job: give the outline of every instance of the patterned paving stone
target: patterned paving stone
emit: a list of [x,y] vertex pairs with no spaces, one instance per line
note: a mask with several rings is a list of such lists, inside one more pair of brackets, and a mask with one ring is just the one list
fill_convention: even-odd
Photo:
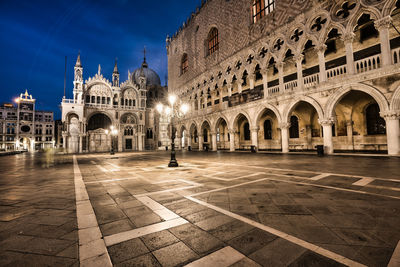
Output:
[[111,258],[113,264],[117,264],[134,258],[141,255],[148,253],[149,251],[142,241],[138,238],[136,238],[112,246],[108,248],[108,251]]
[[160,249],[153,252],[154,257],[155,256],[162,266],[166,266],[166,267],[179,265],[183,265],[186,263],[193,261],[198,258],[198,255],[194,252],[182,242],[180,242]]

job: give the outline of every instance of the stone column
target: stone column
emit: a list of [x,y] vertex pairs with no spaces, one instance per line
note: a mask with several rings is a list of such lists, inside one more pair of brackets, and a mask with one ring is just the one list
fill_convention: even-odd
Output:
[[333,145],[332,130],[333,120],[329,119],[325,119],[327,120],[319,120],[319,122],[322,126],[323,128],[323,133],[324,149],[324,153],[328,154],[332,154],[333,152]]
[[177,135],[175,141],[175,145],[177,142],[178,146],[177,149],[180,150],[182,150],[182,137],[179,135]]
[[267,98],[268,96],[268,83],[267,78],[268,78],[267,74],[267,70],[263,71],[262,74],[263,84],[264,98]]
[[300,91],[301,90],[304,88],[304,84],[302,68],[302,61],[304,57],[302,54],[298,54],[300,55],[296,55],[294,59],[295,59],[296,63],[297,73],[297,87]]
[[212,144],[212,151],[217,151],[217,136],[216,132],[211,132]]
[[242,83],[240,81],[236,81],[238,88],[238,93],[241,94],[242,92]]
[[350,144],[350,149],[353,150],[354,150],[353,133],[353,123],[350,119],[350,121],[346,121],[347,138],[348,144]]
[[374,22],[375,27],[379,32],[381,51],[382,60],[382,64],[383,66],[387,66],[392,64],[391,52],[390,43],[389,29],[392,23],[392,17],[388,16]]
[[235,130],[229,130],[230,144],[230,149],[231,153],[233,151],[235,151]]
[[326,50],[326,46],[327,45],[323,44],[315,48],[317,50],[319,66],[319,82],[321,83],[326,81],[327,79],[326,69],[325,62],[325,56],[324,54]]
[[279,84],[279,90],[282,94],[284,91],[284,78],[283,80],[284,75],[283,70],[284,64],[285,63],[281,62],[277,64],[278,68]]
[[189,134],[187,137],[187,150],[189,150],[189,146],[192,146],[191,142],[192,138],[193,137]]
[[199,134],[198,137],[199,151],[203,151],[203,135]]
[[254,89],[255,78],[255,74],[252,74],[248,76],[249,82],[249,84],[250,90]]
[[399,123],[400,117],[400,111],[396,111],[398,112],[394,112],[388,113],[383,115],[385,119],[386,123],[386,130],[387,140],[388,154],[391,155],[400,155],[400,121]]
[[83,144],[82,140],[83,140],[81,133],[79,136],[79,153],[82,153],[83,151]]
[[258,148],[258,135],[259,127],[252,127],[251,130],[251,142],[254,147],[255,145],[256,151]]
[[355,34],[351,32],[352,33],[347,33],[342,36],[342,39],[345,45],[346,53],[346,59],[347,65],[346,63],[347,70],[347,74],[354,74],[355,72],[354,60],[353,51],[353,45],[352,45],[355,35]]
[[231,84],[228,88],[228,96],[231,97],[232,95],[232,88],[233,84]]
[[62,134],[63,140],[63,149],[66,149],[67,145],[67,134]]
[[311,149],[313,148],[312,145],[312,129],[311,125],[306,125],[306,135],[307,145],[307,149]]
[[284,153],[288,153],[289,151],[289,133],[290,123],[281,123],[280,125],[281,133],[282,151]]

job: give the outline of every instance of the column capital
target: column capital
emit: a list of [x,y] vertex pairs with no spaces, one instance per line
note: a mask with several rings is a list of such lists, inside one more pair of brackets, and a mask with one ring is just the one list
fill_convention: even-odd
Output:
[[253,127],[252,126],[250,130],[253,132],[258,132],[259,131],[259,127],[257,126]]
[[335,122],[334,119],[330,118],[326,119],[319,119],[318,121],[320,125],[325,126],[332,126],[334,123]]
[[216,135],[218,133],[215,131],[210,131],[211,136],[212,135]]
[[228,133],[231,134],[235,134],[236,132],[236,130],[232,129],[228,129]]
[[295,62],[299,64],[301,64],[302,60],[304,59],[304,55],[302,54],[297,54],[299,55],[295,55],[294,58]]
[[328,47],[324,44],[320,44],[320,45],[315,46],[315,51],[316,49],[317,53],[325,53],[325,52],[327,48]]
[[348,43],[352,43],[355,37],[355,34],[353,32],[350,32],[343,34],[341,38],[342,40],[345,44]]
[[278,69],[283,69],[283,68],[285,64],[283,61],[281,62],[279,62],[276,64]]
[[374,21],[374,25],[377,30],[380,31],[386,29],[388,29],[392,24],[392,18],[389,16],[387,16],[378,20]]
[[282,129],[289,129],[291,127],[291,123],[285,122],[283,122],[279,124],[279,128]]
[[393,110],[389,111],[384,111],[380,112],[380,115],[386,120],[399,120],[400,118],[400,110]]

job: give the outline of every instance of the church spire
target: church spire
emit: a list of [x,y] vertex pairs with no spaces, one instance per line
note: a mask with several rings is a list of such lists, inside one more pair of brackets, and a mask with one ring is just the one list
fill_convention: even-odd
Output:
[[115,58],[115,64],[113,72],[115,74],[119,74],[118,69],[117,62],[117,58]]
[[142,65],[142,68],[147,68],[148,66],[147,62],[146,61],[146,48],[144,45],[144,51],[143,49],[144,57]]
[[80,56],[80,52],[79,51],[78,55],[75,67],[82,67],[81,62]]

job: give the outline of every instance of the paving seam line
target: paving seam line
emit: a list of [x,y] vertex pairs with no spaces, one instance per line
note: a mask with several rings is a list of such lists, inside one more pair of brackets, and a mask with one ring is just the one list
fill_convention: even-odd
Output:
[[193,197],[187,196],[185,197],[192,201],[207,207],[238,220],[265,231],[284,239],[290,242],[312,251],[323,256],[331,259],[348,266],[357,266],[361,267],[362,266],[367,267],[362,264],[335,253],[313,244],[303,240],[270,227],[254,221],[247,218],[231,212],[203,201],[197,199]]
[[74,182],[75,186],[76,204],[76,211],[78,226],[79,250],[79,260],[81,266],[91,266],[95,265],[106,266],[112,266],[111,260],[108,253],[104,240],[102,239],[102,235],[92,206],[79,168],[78,162],[75,155],[73,155]]

